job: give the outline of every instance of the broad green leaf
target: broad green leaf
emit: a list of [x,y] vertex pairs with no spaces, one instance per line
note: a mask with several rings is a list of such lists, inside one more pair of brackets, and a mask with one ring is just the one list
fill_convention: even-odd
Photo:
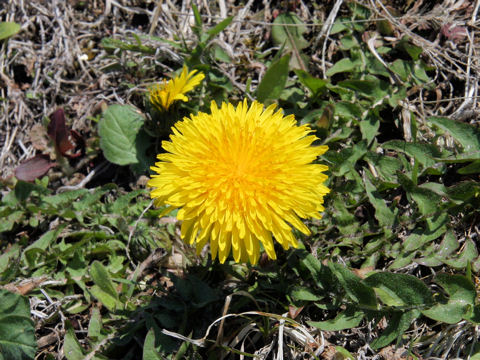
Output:
[[365,155],[367,151],[367,144],[365,140],[361,141],[351,147],[347,147],[337,153],[331,152],[327,152],[324,156],[334,164],[332,167],[332,171],[337,177],[343,176],[354,168],[355,163]]
[[371,76],[363,80],[356,79],[340,81],[337,85],[342,87],[356,91],[358,95],[362,95],[368,98],[378,101],[384,98],[390,94],[391,89],[390,84],[386,82],[375,77]]
[[392,140],[386,142],[382,144],[382,148],[386,149],[399,151],[404,153],[413,158],[419,161],[423,166],[428,167],[435,165],[435,161],[434,158],[441,156],[441,153],[436,146],[431,144],[413,143],[403,141],[399,140]]
[[155,345],[155,333],[154,328],[151,328],[148,332],[145,338],[143,349],[143,355],[142,360],[160,360],[164,359],[158,351],[156,350]]
[[16,34],[20,31],[21,27],[22,26],[14,22],[0,22],[0,40],[3,40]]
[[37,346],[35,336],[35,328],[30,316],[30,306],[27,298],[2,289],[0,289],[0,360],[19,360],[34,359]]
[[290,51],[293,55],[289,62],[293,68],[301,68],[305,65],[300,64],[305,61],[302,57],[301,50],[307,47],[310,44],[304,39],[303,35],[306,31],[306,27],[300,18],[294,13],[288,12],[290,13],[281,14],[275,18],[272,27],[272,39],[275,44],[279,46],[283,46],[285,50]]
[[458,274],[453,274],[441,273],[435,278],[435,282],[441,286],[449,296],[449,301],[455,301],[462,302],[466,304],[475,305],[476,291],[475,286],[472,281],[467,278],[466,276]]
[[478,256],[478,252],[474,242],[469,238],[465,243],[462,252],[458,256],[454,257],[450,257],[443,260],[442,261],[446,264],[454,268],[459,269],[463,269],[467,267],[468,263],[474,260]]
[[303,70],[297,69],[293,71],[295,72],[295,73],[298,77],[299,81],[311,91],[314,95],[326,89],[326,84],[329,83],[328,80],[317,78],[311,75],[307,72]]
[[102,337],[101,332],[102,327],[102,323],[100,311],[96,306],[92,310],[90,319],[88,327],[88,337],[91,339],[98,340]]
[[262,103],[264,103],[268,100],[277,100],[285,87],[286,82],[289,70],[290,55],[286,55],[281,58],[275,62],[271,64],[261,81],[257,89],[257,100]]
[[442,241],[436,254],[438,258],[444,258],[456,251],[460,245],[456,237],[454,232],[452,230],[448,230],[444,236],[443,240]]
[[148,133],[141,128],[136,138],[136,154],[138,163],[132,165],[132,170],[137,174],[143,174],[147,173],[151,166],[154,165],[155,157],[147,153],[148,148],[152,145],[152,138],[147,134]]
[[53,230],[48,231],[41,236],[41,237],[26,248],[25,247],[24,253],[31,249],[38,249],[45,250],[56,240],[58,236],[61,232],[67,225],[68,224],[63,224]]
[[0,280],[2,279],[1,275],[11,266],[12,266],[11,261],[14,261],[19,257],[20,253],[20,246],[17,244],[13,244],[9,249],[3,252],[4,253],[0,255]]
[[367,142],[369,145],[376,136],[377,136],[380,125],[380,122],[379,117],[371,114],[369,114],[366,119],[360,121],[359,126],[360,124],[360,130],[362,134],[362,137],[367,140]]
[[382,292],[378,293],[380,298],[388,305],[393,306],[430,306],[433,302],[432,295],[428,287],[419,279],[411,275],[386,272],[378,272],[367,277],[364,281],[365,284],[376,289],[380,289]]
[[47,204],[51,205],[57,209],[61,209],[72,204],[75,200],[79,200],[85,194],[89,193],[89,189],[79,189],[75,190],[69,191],[64,192],[54,195],[46,197],[42,200]]
[[434,159],[439,162],[450,163],[463,163],[475,161],[480,160],[480,151],[476,150],[458,154],[453,154],[453,155],[449,152],[445,150],[443,150],[442,157]]
[[418,60],[423,50],[422,48],[415,45],[411,44],[409,38],[405,35],[399,42],[397,46],[395,47],[399,50],[402,50],[409,54],[413,61],[414,60]]
[[139,162],[139,157],[137,153],[138,144],[137,143],[137,137],[145,119],[133,106],[116,104],[108,107],[104,113],[103,118],[99,124],[100,146],[107,160],[113,163],[120,165],[135,164]]
[[365,315],[363,311],[358,310],[353,307],[348,307],[345,311],[340,313],[333,319],[325,321],[308,321],[309,325],[317,328],[324,331],[339,331],[356,327],[360,324]]
[[422,311],[422,314],[434,320],[442,322],[449,324],[453,324],[457,323],[462,320],[468,311],[468,307],[464,304],[457,302],[449,302],[442,304],[437,304],[430,308]]
[[392,264],[387,268],[390,270],[394,270],[402,268],[412,263],[414,260],[416,253],[414,252],[403,252],[396,256],[396,258]]
[[116,308],[119,304],[117,291],[115,289],[114,285],[106,268],[98,261],[94,261],[91,266],[90,270],[90,274],[95,284],[91,289],[92,294],[106,306],[111,310]]
[[431,190],[424,188],[416,186],[411,179],[410,179],[404,174],[400,172],[397,172],[397,176],[399,181],[402,186],[417,204],[420,211],[422,215],[431,215],[439,211],[439,205],[442,201],[442,197]]
[[298,249],[293,252],[298,258],[300,263],[309,271],[314,283],[321,289],[323,290],[331,288],[334,278],[329,268],[325,266],[315,257],[310,253],[304,249]]
[[393,72],[399,76],[402,81],[407,81],[413,73],[413,66],[412,62],[399,59],[397,59],[392,63],[390,64],[390,68]]
[[[31,194],[37,194],[44,195],[49,193],[50,191],[42,186],[36,184],[23,181],[20,180],[16,183],[14,192],[12,193],[17,201],[23,202],[28,199]],[[11,203],[8,205],[17,205]]]
[[458,182],[450,187],[446,189],[447,196],[453,200],[458,200],[456,201],[464,202],[468,201],[473,198],[476,198],[480,196],[480,183],[476,181],[465,181],[463,182]]
[[373,165],[380,176],[384,180],[389,182],[396,183],[397,181],[397,171],[399,171],[403,168],[402,164],[400,160],[394,157],[381,154],[379,154],[371,151],[366,154],[365,159],[369,164]]
[[376,297],[373,288],[372,288],[361,281],[361,279],[355,275],[349,270],[345,267],[339,264],[329,262],[329,267],[337,278],[349,297],[354,301],[359,304],[371,309],[376,309],[377,305]]
[[472,151],[478,151],[480,148],[480,131],[475,127],[469,124],[458,121],[452,119],[441,117],[429,117],[427,120],[439,128],[449,133],[463,148],[465,152]]
[[24,216],[25,216],[25,212],[22,210],[17,210],[15,211],[11,211],[8,215],[4,215],[1,222],[0,223],[0,233],[12,230],[14,226],[19,224]]
[[66,326],[67,330],[65,334],[63,352],[67,360],[84,360],[85,356],[82,348],[75,334],[74,330],[72,326],[69,322],[66,322]]
[[357,119],[362,117],[363,110],[361,106],[357,103],[350,102],[344,101],[338,101],[340,102],[336,102],[334,106],[335,114],[341,117],[348,118],[346,119],[352,118]]
[[447,231],[448,215],[447,213],[441,213],[431,218],[427,218],[427,228],[425,229],[419,226],[418,228],[414,229],[412,233],[404,240],[403,246],[406,251],[413,251],[419,249],[429,242],[434,240],[443,235]]
[[353,48],[358,48],[359,46],[358,40],[352,35],[344,35],[340,40],[340,46],[341,50],[349,50]]
[[343,58],[337,62],[330,68],[326,71],[326,76],[330,77],[338,73],[349,72],[353,72],[356,67],[358,67],[358,63],[353,61],[349,58]]
[[331,29],[330,34],[333,35],[350,29],[346,24],[352,20],[350,18],[342,17],[337,17]]
[[113,311],[121,307],[117,298],[114,297],[108,293],[103,290],[102,289],[102,288],[97,285],[93,285],[89,290],[91,294],[92,295],[105,306],[108,310]]
[[469,309],[467,314],[464,316],[464,320],[465,319],[472,323],[476,325],[479,325],[480,323],[480,305],[475,305]]
[[458,173],[462,175],[464,175],[480,173],[480,161],[478,160],[477,160],[466,166],[457,170]]
[[289,290],[289,295],[296,301],[318,301],[322,299],[322,297],[314,293],[310,288],[302,286],[294,286],[293,288]]
[[418,317],[419,313],[417,310],[410,310],[412,311],[404,312],[396,311],[393,315],[388,321],[388,325],[384,332],[376,339],[370,344],[373,349],[378,349],[386,346],[395,340],[400,338],[409,327],[413,320]]
[[381,226],[392,227],[396,220],[396,216],[394,212],[387,206],[380,193],[376,189],[369,179],[368,176],[364,176],[363,179],[365,187],[366,192],[370,202],[375,209],[375,217],[378,221]]
[[294,46],[298,49],[302,49],[308,46],[309,44],[303,37],[303,35],[307,29],[301,19],[294,13],[290,12],[291,13],[281,14],[275,18],[272,27],[272,38],[275,44],[279,46],[285,44],[286,49],[291,50]]

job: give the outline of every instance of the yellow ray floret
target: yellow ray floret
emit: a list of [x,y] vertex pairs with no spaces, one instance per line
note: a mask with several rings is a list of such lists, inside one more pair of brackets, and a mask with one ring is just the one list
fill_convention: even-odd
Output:
[[188,98],[184,95],[188,92],[192,90],[201,83],[205,76],[204,74],[195,70],[188,72],[187,66],[184,66],[182,71],[179,76],[169,80],[163,79],[162,82],[151,87],[149,93],[149,100],[159,111],[167,111],[173,102],[177,100],[188,101]]
[[158,161],[152,168],[155,173],[147,184],[153,188],[151,195],[157,205],[167,205],[167,209],[179,209],[177,219],[182,220],[181,237],[189,244],[195,244],[198,252],[209,242],[212,258],[218,257],[222,264],[231,252],[235,261],[257,264],[262,246],[270,259],[275,259],[274,240],[281,244],[284,249],[299,246],[291,230],[295,228],[307,235],[311,233],[300,218],[321,218],[323,198],[329,191],[325,184],[327,166],[313,163],[319,156],[327,151],[328,146],[311,146],[317,138],[311,134],[311,129],[306,125],[298,126],[293,115],[284,116],[281,110],[275,112],[275,104],[266,108],[258,102],[253,102],[249,107],[246,100],[236,105],[223,103],[220,108],[212,101],[210,114],[202,113],[185,118],[174,126],[170,141],[164,141],[162,145],[166,152],[158,155]]

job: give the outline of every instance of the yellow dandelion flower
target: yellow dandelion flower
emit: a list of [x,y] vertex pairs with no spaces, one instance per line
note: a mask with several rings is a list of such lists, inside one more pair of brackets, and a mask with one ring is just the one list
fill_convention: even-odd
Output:
[[169,80],[163,79],[162,82],[151,87],[149,93],[149,100],[159,111],[167,111],[173,102],[177,100],[188,101],[188,98],[184,95],[188,92],[194,89],[205,78],[204,74],[195,70],[188,72],[188,68],[184,66],[182,71],[179,76]]
[[307,125],[298,126],[293,115],[284,116],[281,110],[275,111],[275,104],[267,108],[255,101],[249,107],[246,100],[236,106],[224,103],[218,108],[214,101],[211,105],[211,114],[201,112],[175,124],[170,140],[161,143],[166,153],[157,155],[159,162],[150,168],[156,172],[148,182],[156,205],[168,205],[164,214],[179,208],[177,219],[182,220],[181,237],[189,244],[195,244],[198,254],[209,240],[212,259],[218,257],[222,264],[232,251],[235,262],[248,261],[254,265],[259,261],[261,243],[269,258],[276,259],[273,238],[286,249],[299,246],[292,232],[292,226],[308,236],[310,232],[300,218],[321,218],[323,198],[329,191],[325,184],[327,166],[313,163],[319,156],[327,151],[328,146],[311,146],[316,139]]

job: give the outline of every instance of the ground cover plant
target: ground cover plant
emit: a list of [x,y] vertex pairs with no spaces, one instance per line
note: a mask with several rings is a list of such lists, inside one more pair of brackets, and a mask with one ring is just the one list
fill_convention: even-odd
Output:
[[[0,8],[1,191],[0,210],[0,359],[24,359],[480,359],[477,327],[480,323],[479,274],[480,133],[477,108],[478,66],[477,17],[479,8],[477,2],[343,1],[202,2],[198,1],[25,2],[14,0]],[[231,179],[238,163],[253,181]],[[212,204],[201,197],[209,190],[218,194]]]

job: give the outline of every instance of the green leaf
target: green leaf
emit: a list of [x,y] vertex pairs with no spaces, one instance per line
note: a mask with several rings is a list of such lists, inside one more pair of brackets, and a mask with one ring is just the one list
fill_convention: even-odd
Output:
[[392,227],[396,220],[396,216],[392,210],[387,206],[380,193],[376,189],[366,175],[363,179],[366,193],[371,203],[375,209],[375,218],[380,222],[378,223],[382,226]]
[[88,327],[88,336],[89,338],[94,340],[98,340],[102,337],[101,332],[102,326],[102,322],[99,308],[94,307],[92,310],[90,319]]
[[391,90],[390,85],[386,82],[375,77],[372,76],[367,79],[362,80],[356,79],[340,81],[337,85],[348,89],[355,90],[358,94],[378,101],[385,97],[389,94]]
[[289,70],[290,55],[286,55],[281,58],[275,62],[271,64],[261,81],[257,89],[257,100],[262,103],[264,103],[268,100],[277,100],[285,87],[286,82]]
[[309,271],[314,283],[318,287],[323,290],[330,288],[334,279],[329,268],[325,266],[316,258],[310,253],[304,249],[298,249],[294,251],[294,255],[298,258],[300,263]]
[[390,306],[430,306],[433,302],[432,294],[427,286],[419,279],[411,275],[386,272],[378,272],[367,277],[364,281],[364,283],[378,290],[377,293],[383,302]]
[[[197,6],[193,3],[192,6],[192,11],[193,9],[195,24],[196,30],[200,35],[200,30],[202,26],[202,22],[200,13]],[[195,29],[194,30],[195,32]]]
[[106,306],[110,310],[114,310],[119,307],[121,307],[121,303],[119,302],[118,295],[115,289],[114,285],[106,268],[98,261],[94,261],[91,266],[90,270],[90,274],[95,284],[90,290],[94,296]]
[[397,171],[399,171],[403,168],[402,164],[400,160],[394,157],[386,155],[380,154],[371,151],[365,156],[365,160],[370,164],[375,167],[378,173],[385,181],[392,182],[397,182],[397,176],[396,178]]
[[287,50],[299,51],[305,48],[310,44],[304,39],[303,34],[307,31],[306,27],[300,18],[294,13],[289,12],[285,14],[281,14],[275,18],[272,27],[272,39],[276,46],[285,46],[286,51]]
[[414,60],[418,60],[423,50],[422,48],[417,46],[410,43],[408,37],[404,36],[397,45],[396,48],[400,50],[403,50],[409,54],[413,61]]
[[335,346],[335,349],[336,353],[334,359],[337,360],[355,360],[355,357],[347,350],[341,346]]
[[12,36],[16,34],[20,31],[21,27],[22,26],[14,22],[0,22],[0,40],[2,40]]
[[128,51],[132,51],[151,55],[155,54],[156,48],[151,46],[147,46],[142,44],[137,41],[133,43],[123,41],[118,39],[110,38],[102,38],[101,43],[102,47],[109,51],[113,51],[119,49]]
[[464,175],[480,173],[480,161],[478,160],[477,160],[466,166],[457,170],[458,173],[462,175]]
[[457,269],[463,269],[467,267],[468,263],[474,260],[478,256],[478,252],[474,242],[470,238],[465,242],[462,253],[455,257],[448,258],[441,260],[446,264]]
[[367,145],[365,140],[361,141],[351,147],[347,147],[337,153],[333,152],[327,152],[324,156],[335,165],[332,167],[332,171],[335,175],[339,177],[344,175],[352,170],[357,161],[361,159],[365,155],[367,151]]
[[314,95],[326,89],[326,85],[329,83],[328,80],[322,79],[317,78],[311,75],[307,72],[303,70],[297,69],[293,71],[295,72],[295,73],[298,77],[299,81],[311,91]]
[[11,262],[16,260],[18,257],[20,253],[20,248],[18,244],[13,244],[8,250],[4,251],[2,255],[0,255],[0,281],[1,279],[1,275],[12,266]]
[[376,136],[377,136],[380,125],[380,122],[379,117],[372,114],[369,114],[366,119],[360,121],[359,126],[360,124],[360,130],[362,134],[362,137],[367,140],[367,142],[369,145]]
[[67,332],[66,330],[64,341],[64,354],[67,360],[83,360],[85,357],[83,350],[76,336],[73,327],[67,320],[66,324]]
[[412,77],[413,71],[413,66],[412,62],[399,59],[397,59],[391,64],[390,65],[390,70],[392,70],[395,74],[399,75],[400,79],[404,82],[408,80],[411,75]]
[[289,295],[296,301],[318,301],[322,299],[322,297],[314,293],[310,288],[302,286],[294,286],[293,288],[289,290]]
[[357,62],[352,61],[350,58],[343,58],[337,62],[330,68],[326,71],[326,76],[330,77],[338,73],[349,72],[353,72],[354,69],[358,66]]
[[403,246],[406,251],[412,251],[416,250],[420,248],[429,242],[434,240],[444,234],[447,230],[446,226],[449,220],[447,213],[441,213],[437,216],[426,218],[427,226],[425,229],[420,226],[413,231],[406,239]]
[[436,126],[445,131],[449,133],[463,148],[465,152],[472,151],[477,151],[480,147],[480,131],[475,127],[469,124],[457,121],[452,119],[440,117],[429,117],[427,120]]
[[467,313],[468,309],[465,305],[457,302],[450,302],[443,304],[438,304],[426,310],[422,311],[422,314],[434,320],[442,322],[449,324],[455,324],[462,320]]
[[436,146],[432,144],[412,143],[399,140],[392,140],[386,142],[382,144],[382,148],[392,150],[400,151],[417,160],[424,166],[426,167],[435,166],[435,160],[433,159],[442,155]]
[[211,40],[214,37],[226,28],[232,22],[233,18],[233,16],[230,16],[221,21],[221,22],[207,31],[208,37],[207,41]]
[[463,275],[457,274],[453,274],[441,273],[435,278],[435,282],[441,286],[449,296],[450,301],[457,301],[462,302],[466,304],[474,305],[476,297],[476,291],[475,286],[472,281]]
[[108,107],[104,113],[103,118],[99,124],[100,146],[106,158],[111,162],[120,165],[135,164],[139,162],[139,157],[137,153],[137,137],[145,119],[133,106],[116,104]]
[[154,328],[151,328],[148,332],[145,339],[143,349],[143,355],[142,360],[162,360],[163,358],[157,350],[156,351],[155,344],[155,333]]
[[334,274],[338,279],[340,283],[345,290],[348,296],[354,301],[359,304],[371,309],[376,309],[377,305],[376,297],[373,288],[372,288],[361,281],[361,279],[352,273],[352,272],[342,265],[330,262],[329,267]]
[[356,327],[360,324],[365,315],[363,311],[358,310],[353,307],[348,307],[345,311],[340,313],[333,319],[325,321],[306,321],[309,325],[317,328],[324,331],[339,331]]
[[37,346],[35,336],[35,330],[34,325],[30,317],[30,306],[27,298],[2,289],[0,289],[0,360],[19,360],[34,359]]
[[11,212],[7,215],[3,217],[1,222],[0,223],[0,233],[7,231],[11,231],[13,229],[14,225],[21,223],[22,218],[24,217],[25,213],[23,210],[17,210]]
[[480,195],[480,183],[475,181],[463,181],[465,182],[460,182],[447,188],[446,191],[447,195],[450,199],[455,200],[462,202],[465,202]]
[[48,231],[41,236],[41,237],[26,248],[25,247],[24,253],[31,249],[37,249],[46,250],[57,238],[60,233],[67,225],[68,224],[62,224],[62,225],[53,230]]
[[409,327],[413,320],[418,317],[419,312],[416,309],[411,311],[405,312],[395,311],[391,319],[389,319],[387,328],[385,330],[381,335],[370,344],[373,349],[378,349],[386,346],[396,339],[400,339],[400,338]]
[[432,190],[416,186],[413,181],[401,172],[397,172],[397,176],[399,181],[402,186],[417,204],[419,209],[422,215],[430,215],[436,213],[439,209],[439,205],[442,199],[443,198]]

